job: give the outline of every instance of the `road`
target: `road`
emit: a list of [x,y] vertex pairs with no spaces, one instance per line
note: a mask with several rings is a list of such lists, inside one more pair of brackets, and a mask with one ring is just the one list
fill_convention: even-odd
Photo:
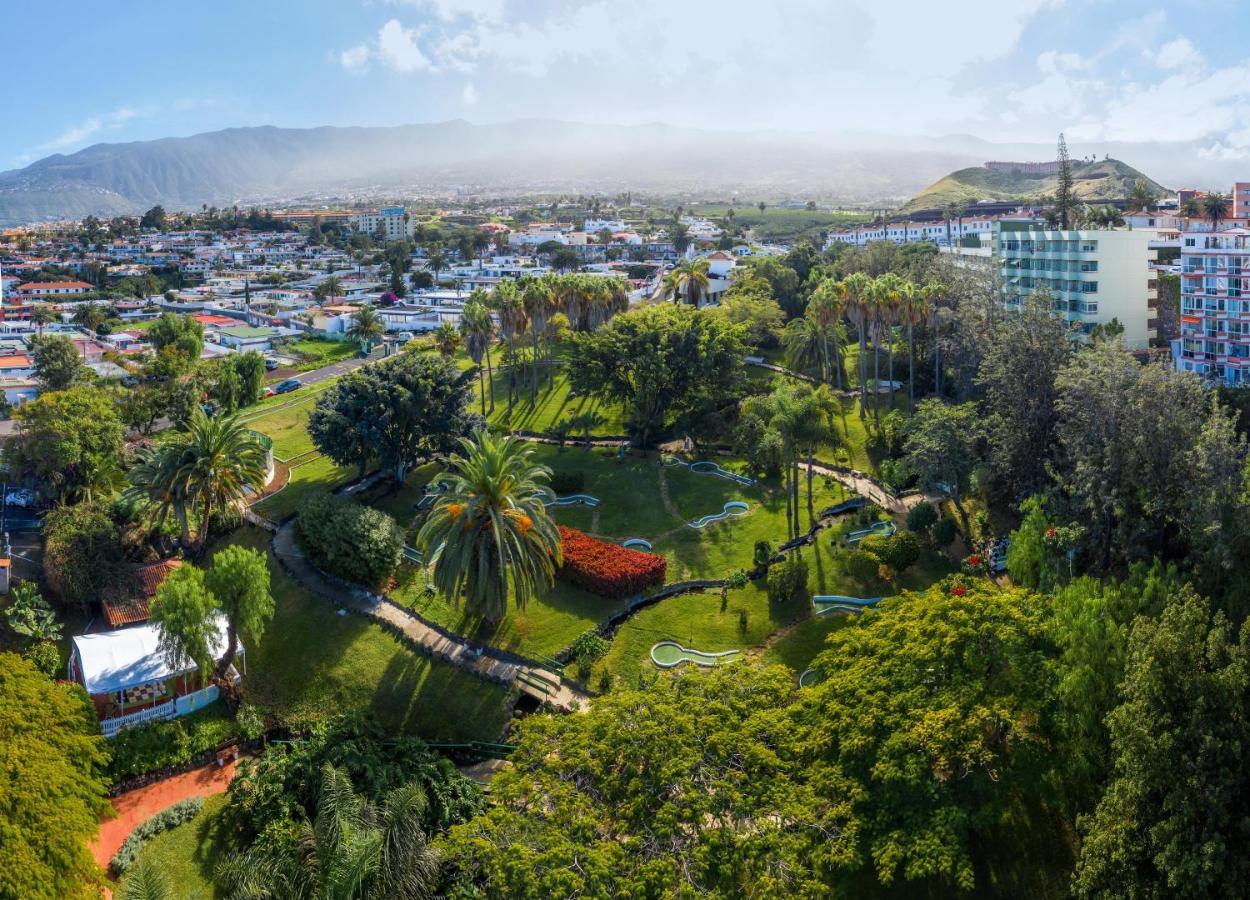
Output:
[[[359,368],[367,363],[377,361],[383,358],[381,348],[377,348],[368,359],[355,358],[344,360],[316,369],[301,373],[291,371],[274,373],[268,378],[267,383],[272,383],[290,377],[297,377],[306,385],[317,384]],[[16,433],[16,423],[14,419],[0,421],[0,438],[10,436]],[[152,431],[159,431],[169,427],[171,423],[166,419],[158,419]]]

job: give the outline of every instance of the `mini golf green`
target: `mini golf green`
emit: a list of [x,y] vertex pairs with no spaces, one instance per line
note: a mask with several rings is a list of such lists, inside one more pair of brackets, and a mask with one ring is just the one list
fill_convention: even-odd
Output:
[[652,646],[650,654],[655,665],[661,668],[672,668],[684,662],[693,662],[700,666],[711,667],[720,665],[733,661],[738,655],[740,651],[736,649],[718,652],[707,652],[686,648],[673,641],[661,641]]

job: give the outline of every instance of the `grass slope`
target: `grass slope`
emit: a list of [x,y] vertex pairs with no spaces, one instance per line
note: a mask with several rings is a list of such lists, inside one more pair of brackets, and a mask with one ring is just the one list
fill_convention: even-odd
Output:
[[[194,819],[158,835],[145,844],[137,859],[154,863],[174,890],[174,896],[188,900],[210,900],[219,896],[212,879],[214,869],[220,860],[235,849],[232,837],[224,822],[224,812],[227,805],[227,795],[219,794],[205,799],[203,809]],[[128,876],[122,876],[112,893],[114,897],[123,898],[127,896]]]
[[[924,189],[900,209],[901,214],[923,209],[943,208],[950,203],[966,205],[982,200],[1016,200],[1035,199],[1043,195],[1054,195],[1057,185],[1057,176],[1034,176],[1021,173],[992,171],[980,166],[957,170]],[[1168,190],[1124,162],[1112,158],[1088,163],[1072,162],[1075,193],[1083,201],[1122,199],[1130,193],[1137,179],[1144,179],[1157,197],[1166,194]]]

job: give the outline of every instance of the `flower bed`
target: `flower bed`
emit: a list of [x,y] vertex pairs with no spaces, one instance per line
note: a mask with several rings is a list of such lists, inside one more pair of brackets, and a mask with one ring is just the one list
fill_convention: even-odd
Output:
[[661,556],[594,539],[580,531],[562,526],[558,526],[563,545],[563,567],[560,572],[570,584],[610,599],[619,599],[640,593],[648,587],[662,585],[666,574],[666,559]]

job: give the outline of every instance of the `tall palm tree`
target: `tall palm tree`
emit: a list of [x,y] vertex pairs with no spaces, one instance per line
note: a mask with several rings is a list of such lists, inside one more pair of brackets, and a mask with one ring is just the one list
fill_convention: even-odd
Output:
[[470,357],[478,368],[482,416],[487,416],[486,401],[486,371],[482,366],[483,359],[488,355],[490,342],[493,336],[494,324],[488,308],[471,295],[470,299],[464,306],[460,321],[460,332]]
[[826,385],[820,385],[816,389],[803,391],[799,396],[801,412],[793,435],[795,443],[801,448],[806,459],[806,497],[810,528],[816,521],[813,498],[813,457],[818,446],[837,443],[839,434],[832,424],[833,417],[841,406]]
[[902,313],[907,326],[909,387],[909,414],[914,412],[914,390],[915,384],[914,361],[914,329],[915,325],[926,320],[931,297],[939,290],[944,290],[943,286],[936,282],[930,282],[906,297]]
[[1191,197],[1180,203],[1179,211],[1182,216],[1188,218],[1199,218],[1202,214],[1201,205],[1197,198]]
[[947,287],[938,281],[926,286],[927,301],[926,316],[926,323],[931,335],[934,364],[934,394],[940,396],[941,391],[941,362],[940,327],[943,314],[941,303],[945,298],[948,292]]
[[532,334],[533,346],[533,354],[531,362],[531,406],[536,405],[536,397],[538,381],[539,342],[541,333],[545,331],[553,310],[553,298],[549,283],[543,279],[529,279],[521,290],[521,299]]
[[435,248],[429,254],[426,262],[427,268],[433,271],[433,277],[436,287],[439,273],[447,267],[447,259],[441,249]]
[[439,497],[416,538],[417,546],[432,560],[434,585],[457,604],[463,595],[467,610],[494,624],[502,621],[510,592],[518,608],[552,585],[556,568],[563,562],[560,534],[542,502],[551,470],[531,460],[535,448],[510,436],[498,436],[481,430],[470,439],[461,440],[465,455],[455,454],[450,458],[449,490]]
[[323,768],[314,821],[302,821],[294,848],[279,844],[257,844],[245,852],[231,855],[218,865],[215,878],[233,900],[370,900],[381,897],[420,900],[433,896],[439,871],[437,852],[428,842],[422,826],[427,803],[424,791],[417,782],[392,790],[379,808],[355,793],[349,776],[326,763]]
[[508,412],[510,418],[516,390],[516,358],[515,343],[518,336],[524,332],[526,325],[526,315],[521,296],[514,282],[501,282],[491,298],[499,321],[500,331],[508,347]]
[[888,349],[888,380],[890,384],[890,407],[893,408],[893,403],[895,387],[894,370],[894,362],[896,330],[897,325],[904,320],[904,309],[910,302],[917,292],[916,284],[908,280],[902,279],[895,284],[895,288],[890,294],[887,305]]
[[691,261],[684,259],[666,276],[664,281],[666,292],[675,302],[680,298],[693,307],[699,306],[710,290],[710,280],[708,274],[710,264],[707,259],[702,258]]
[[374,341],[383,337],[386,330],[385,324],[380,314],[372,307],[363,307],[352,314],[350,325],[346,333],[349,339],[356,340],[360,345],[362,352],[367,352],[369,346]]
[[867,402],[866,367],[867,344],[866,337],[872,314],[872,280],[866,273],[858,272],[847,276],[842,282],[841,289],[846,298],[846,313],[851,322],[856,325],[858,331],[860,404],[859,415],[862,420],[866,415]]
[[182,547],[192,547],[188,510],[190,500],[186,492],[187,485],[180,475],[181,447],[176,444],[168,444],[155,448],[141,449],[137,462],[128,473],[129,486],[123,493],[123,501],[135,504],[142,513],[149,517],[155,530],[162,528],[168,517],[172,514],[180,526]]
[[[835,382],[838,390],[842,389],[843,383],[838,334],[838,325],[845,311],[846,303],[846,294],[840,283],[831,278],[826,278],[819,284],[809,300],[806,312],[814,316],[819,330],[826,374],[831,370],[835,375]],[[830,359],[829,346],[829,332],[833,332],[833,360]]]

